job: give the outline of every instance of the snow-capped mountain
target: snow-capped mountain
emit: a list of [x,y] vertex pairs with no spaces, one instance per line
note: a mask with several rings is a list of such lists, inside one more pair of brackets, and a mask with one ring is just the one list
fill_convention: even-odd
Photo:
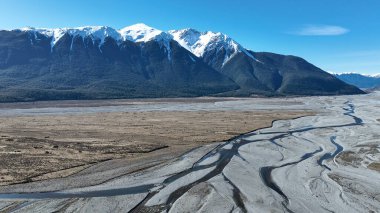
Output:
[[200,32],[196,30],[188,28],[189,29],[175,30],[168,31],[178,43],[198,57],[203,57],[208,52],[212,51],[217,53],[223,50],[224,54],[223,65],[231,58],[238,53],[242,52],[254,60],[256,60],[247,50],[238,43],[231,38],[226,35],[219,32],[214,32],[208,31],[204,32]]
[[367,89],[371,88],[378,87],[380,86],[380,74],[375,74],[369,75],[357,73],[350,72],[352,73],[346,73],[334,74],[336,77],[345,82],[352,85],[356,86],[360,88]]
[[358,88],[346,84],[329,74],[298,57],[267,53],[254,52],[245,48],[227,35],[219,32],[202,32],[192,29],[162,31],[143,24],[136,24],[119,30],[104,26],[94,26],[50,29],[42,28],[25,28],[13,30],[0,30],[0,101],[71,99],[158,97],[174,97],[212,95],[247,96],[256,95],[313,95],[354,94],[363,93]]
[[35,38],[38,38],[37,32],[38,33],[52,39],[51,40],[51,49],[52,51],[57,42],[66,34],[71,36],[73,41],[75,37],[90,38],[95,42],[98,42],[98,46],[101,47],[107,37],[114,39],[119,44],[127,40],[134,42],[148,42],[154,40],[165,46],[170,59],[170,41],[174,39],[177,42],[183,47],[198,57],[204,57],[207,53],[212,51],[217,54],[223,50],[224,56],[222,66],[237,53],[242,52],[254,60],[257,60],[245,48],[228,36],[219,32],[210,32],[212,31],[200,32],[193,29],[173,30],[166,32],[156,29],[141,23],[133,25],[117,30],[110,27],[104,26],[91,26],[72,28],[58,28],[54,29],[40,28],[31,28],[29,27],[16,30],[18,30],[31,33]]

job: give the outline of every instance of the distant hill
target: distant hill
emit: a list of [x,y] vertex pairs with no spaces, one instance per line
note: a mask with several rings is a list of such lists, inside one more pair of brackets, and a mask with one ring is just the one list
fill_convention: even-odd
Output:
[[357,88],[349,85],[298,57],[249,51],[232,39],[221,33],[206,32],[202,33],[192,29],[164,32],[139,23],[119,30],[108,27],[90,27],[51,29],[38,29],[30,28],[0,31],[0,101],[21,101],[75,99],[141,98],[148,97],[181,97],[210,95],[235,96],[268,95],[324,95],[359,94],[364,93]]
[[344,73],[342,74],[334,74],[336,77],[347,83],[363,89],[367,89],[376,87],[380,87],[380,75],[365,75],[357,73]]

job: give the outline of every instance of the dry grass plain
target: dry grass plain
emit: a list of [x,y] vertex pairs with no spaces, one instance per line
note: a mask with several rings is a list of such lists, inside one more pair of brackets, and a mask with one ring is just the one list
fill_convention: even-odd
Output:
[[20,116],[0,117],[0,158],[2,162],[0,166],[0,185],[6,185],[67,176],[80,171],[95,163],[112,159],[123,158],[130,159],[131,162],[149,158],[154,158],[158,155],[169,155],[175,157],[193,148],[207,143],[223,141],[245,132],[271,125],[272,121],[276,119],[286,119],[313,114],[308,111],[259,111],[179,111],[111,112],[68,115]]

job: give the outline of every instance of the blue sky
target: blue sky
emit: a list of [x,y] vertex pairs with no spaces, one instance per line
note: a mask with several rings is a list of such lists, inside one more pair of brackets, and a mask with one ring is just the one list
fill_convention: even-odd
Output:
[[207,30],[220,31],[229,35],[247,48],[256,51],[266,51],[300,56],[327,71],[334,72],[358,72],[367,74],[380,73],[380,1],[376,0],[217,0],[193,0],[189,1],[159,0],[110,1],[100,0],[66,0],[62,1],[54,0],[0,0],[0,29],[12,29],[28,26],[49,28],[54,27],[73,27],[91,25],[106,25],[116,28],[120,28],[137,23],[143,23],[162,30],[178,29],[191,27],[203,31]]

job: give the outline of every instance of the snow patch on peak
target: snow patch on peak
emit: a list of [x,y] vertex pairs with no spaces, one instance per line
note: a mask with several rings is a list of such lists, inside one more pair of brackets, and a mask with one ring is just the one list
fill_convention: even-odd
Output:
[[330,72],[330,74],[338,76],[349,75],[356,75],[368,77],[373,78],[380,78],[380,73],[378,74],[366,74],[355,72],[342,72],[338,73],[334,72]]
[[380,74],[364,74],[356,73],[356,74],[368,77],[373,78],[380,78]]
[[51,42],[51,46],[52,50],[53,48],[60,39],[66,34],[67,34],[73,37],[79,36],[83,38],[87,37],[91,37],[94,40],[99,40],[99,47],[102,45],[107,37],[111,37],[117,41],[121,40],[121,36],[117,31],[110,27],[104,26],[84,26],[86,27],[68,28],[57,28],[53,29],[43,28],[32,28],[28,27],[19,29],[22,31],[32,32],[36,33],[36,32],[46,36],[46,37],[50,37],[52,38]]
[[60,39],[66,34],[71,35],[73,40],[77,35],[83,38],[90,37],[95,44],[95,41],[99,41],[99,49],[104,42],[107,37],[111,37],[119,43],[123,41],[128,40],[135,42],[147,42],[152,40],[156,40],[160,45],[165,47],[168,54],[168,58],[171,59],[171,55],[170,42],[173,38],[170,34],[156,29],[148,26],[144,24],[136,24],[131,26],[126,27],[118,31],[113,28],[105,26],[89,26],[73,28],[57,28],[53,29],[43,28],[37,28],[39,29],[28,27],[19,29],[17,30],[31,32],[35,34],[39,33],[51,39],[51,49],[53,52],[53,48]]
[[257,61],[258,60],[243,47],[231,38],[226,35],[219,32],[214,32],[210,31],[202,32],[189,28],[188,29],[178,30],[173,30],[169,31],[175,41],[198,57],[202,57],[207,52],[215,49],[218,51],[224,49],[226,53],[224,60],[223,65],[231,59],[235,55],[240,52],[244,53],[252,59]]
[[176,41],[183,47],[197,56],[200,57],[201,55],[195,53],[194,48],[195,50],[195,45],[198,41],[201,35],[201,34],[199,31],[189,28],[181,30],[172,30],[168,32],[172,35],[174,40]]
[[105,38],[110,37],[117,41],[121,40],[121,36],[118,31],[110,27],[102,26],[97,26],[95,27],[80,27],[74,30],[73,33],[74,34],[83,37],[89,36],[96,39],[100,39],[102,44],[104,42]]
[[162,31],[148,26],[144,24],[140,23],[141,24],[137,24],[126,27],[120,30],[119,31],[119,32],[124,40],[129,40],[135,42],[147,42],[155,39],[156,40],[168,40],[172,39],[172,36]]
[[137,24],[126,27],[120,30],[119,31],[124,41],[125,40],[129,40],[135,42],[144,42],[148,41],[163,32],[161,31],[140,23],[141,24]]
[[133,25],[132,25],[119,30],[119,32],[123,40],[129,40],[135,42],[147,42],[152,40],[156,40],[161,46],[165,46],[167,54],[168,54],[168,59],[171,60],[171,53],[170,42],[173,38],[172,35],[157,29],[151,27],[141,23]]

